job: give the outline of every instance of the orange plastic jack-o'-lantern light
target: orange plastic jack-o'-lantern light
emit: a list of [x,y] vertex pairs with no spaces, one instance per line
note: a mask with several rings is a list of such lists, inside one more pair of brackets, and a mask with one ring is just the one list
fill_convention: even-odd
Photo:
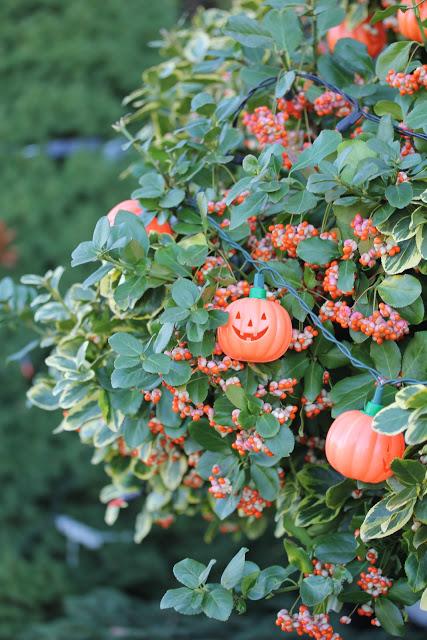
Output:
[[[414,40],[419,42],[423,42],[423,38],[414,8],[414,4],[418,5],[419,17],[422,24],[427,18],[427,3],[418,1],[414,3],[410,0],[401,0],[400,4],[406,5],[408,8],[405,12],[399,10],[397,14],[398,26],[399,32],[406,38],[410,40]],[[424,27],[424,34],[427,35],[427,29]]]
[[[111,227],[112,226],[119,211],[125,211],[138,216],[143,213],[143,209],[138,201],[130,199],[132,200],[126,200],[121,202],[111,209],[107,216]],[[172,234],[173,232],[171,227],[168,222],[160,224],[155,216],[145,227],[147,233],[153,231],[160,233]]]
[[366,45],[367,49],[369,55],[375,57],[383,50],[387,42],[386,30],[382,22],[379,22],[374,25],[370,24],[369,18],[355,27],[350,29],[346,21],[330,29],[327,34],[327,41],[330,51],[333,52],[337,41],[344,38],[352,38]]
[[227,324],[218,328],[217,337],[219,345],[225,354],[236,360],[261,363],[274,361],[281,357],[288,348],[292,337],[292,324],[288,313],[279,303],[266,300],[266,292],[262,275],[257,273],[254,280],[254,285],[251,289],[248,298],[237,300],[228,305],[225,310],[230,315]]
[[346,411],[336,418],[329,429],[326,440],[326,457],[332,467],[346,477],[368,483],[379,483],[385,480],[393,474],[390,465],[395,458],[402,458],[405,448],[404,438],[402,434],[392,435],[386,435],[375,432],[372,428],[373,416],[384,407],[374,402],[367,403],[364,411],[354,410]]

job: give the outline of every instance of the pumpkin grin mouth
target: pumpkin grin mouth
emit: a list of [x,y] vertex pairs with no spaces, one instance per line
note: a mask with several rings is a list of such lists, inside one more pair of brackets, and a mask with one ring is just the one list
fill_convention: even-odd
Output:
[[237,336],[241,339],[247,341],[256,341],[263,337],[266,333],[268,329],[268,327],[257,333],[252,333],[254,332],[248,333],[242,332],[233,325],[232,326]]

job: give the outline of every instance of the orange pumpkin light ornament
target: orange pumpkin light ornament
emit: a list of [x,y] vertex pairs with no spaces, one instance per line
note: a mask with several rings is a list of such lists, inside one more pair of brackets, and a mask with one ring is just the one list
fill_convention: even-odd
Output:
[[369,56],[376,57],[383,49],[387,42],[386,30],[382,22],[379,22],[374,25],[370,24],[369,18],[350,29],[346,21],[330,29],[327,34],[327,41],[330,51],[333,52],[337,41],[344,38],[352,38],[366,45]]
[[[130,200],[126,200],[121,202],[111,209],[107,216],[111,227],[112,226],[119,211],[125,211],[138,216],[144,212],[138,200]],[[145,227],[147,233],[154,231],[158,233],[163,233],[171,235],[173,232],[171,227],[168,222],[160,224],[156,216]]]
[[236,360],[261,363],[274,361],[281,357],[288,348],[292,337],[292,326],[290,317],[286,310],[277,302],[267,300],[263,276],[257,273],[254,279],[254,285],[250,290],[249,297],[237,300],[228,305],[225,310],[230,315],[227,324],[218,328],[217,337],[219,345],[225,354]]
[[393,474],[390,465],[395,458],[402,458],[405,448],[404,436],[400,434],[390,436],[378,433],[372,429],[373,416],[384,407],[375,401],[367,403],[364,411],[354,410],[346,411],[336,418],[329,429],[326,440],[326,457],[331,466],[345,477],[369,483],[379,483],[385,480]]
[[[399,32],[406,38],[410,40],[414,40],[419,42],[423,42],[423,39],[420,28],[418,24],[415,12],[413,8],[413,4],[412,0],[401,0],[401,3],[409,7],[405,12],[399,10],[397,16]],[[419,15],[422,22],[427,19],[427,2],[421,3],[417,0],[416,4],[418,5]],[[424,33],[427,37],[427,28],[424,28]]]

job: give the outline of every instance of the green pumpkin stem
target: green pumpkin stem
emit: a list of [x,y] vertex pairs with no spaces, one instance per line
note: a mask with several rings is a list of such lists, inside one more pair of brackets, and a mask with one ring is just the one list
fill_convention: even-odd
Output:
[[264,287],[264,278],[263,273],[257,272],[254,277],[254,281],[253,285],[250,290],[249,294],[249,298],[266,299],[267,293]]

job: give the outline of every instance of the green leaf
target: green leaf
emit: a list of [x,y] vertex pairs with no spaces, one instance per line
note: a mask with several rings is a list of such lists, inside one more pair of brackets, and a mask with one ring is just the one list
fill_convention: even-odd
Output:
[[141,418],[131,417],[126,417],[120,428],[120,433],[123,437],[127,445],[128,446],[133,449],[138,447],[148,440],[151,436],[151,431],[149,430],[147,421]]
[[172,360],[166,355],[161,353],[157,354],[153,353],[146,357],[143,362],[143,366],[144,370],[150,373],[162,374],[166,374],[170,371],[172,364]]
[[302,547],[298,547],[296,543],[289,539],[284,539],[284,545],[285,549],[288,559],[289,564],[294,566],[298,568],[302,573],[312,573],[313,567],[308,554]]
[[182,189],[172,189],[159,201],[159,205],[165,209],[170,208],[174,208],[178,206],[184,200],[185,196],[185,191]]
[[286,51],[291,55],[302,41],[303,34],[298,17],[294,10],[289,9],[282,11],[272,10],[267,13],[263,21],[263,25],[272,37],[279,51]]
[[425,406],[423,409],[420,409],[411,413],[409,418],[407,430],[405,434],[405,439],[408,445],[412,445],[421,444],[427,441],[427,414]]
[[331,578],[317,575],[312,575],[305,578],[304,579],[301,584],[300,593],[303,603],[310,607],[314,606],[321,603],[333,593],[334,589],[334,585]]
[[280,98],[286,94],[291,88],[295,80],[295,72],[289,71],[281,75],[278,80],[276,85],[275,94],[275,98]]
[[140,357],[144,351],[144,347],[141,341],[136,338],[132,335],[124,332],[120,332],[112,335],[109,339],[109,343],[112,348],[119,354],[125,356],[136,357]]
[[164,323],[161,327],[157,335],[153,346],[153,350],[155,353],[159,353],[163,352],[166,348],[172,336],[174,329],[174,323]]
[[328,239],[322,239],[317,236],[300,241],[297,247],[297,254],[299,258],[311,264],[323,265],[328,263],[340,256],[340,252],[337,243]]
[[247,402],[246,393],[240,385],[234,384],[226,386],[225,394],[226,396],[234,406],[242,410],[247,409]]
[[413,591],[418,592],[427,587],[427,553],[421,553],[421,557],[414,553],[411,553],[407,558],[405,564],[405,571],[408,578],[408,581]]
[[305,167],[318,165],[320,161],[335,152],[342,140],[342,136],[339,132],[331,130],[323,130],[316,139],[311,147],[309,147],[301,153],[297,161],[293,164],[290,174]]
[[397,477],[403,484],[412,485],[420,485],[426,480],[426,468],[422,463],[415,460],[406,460],[397,458],[391,463],[391,468]]
[[404,376],[424,380],[427,376],[427,331],[420,332],[417,332],[410,341],[404,352],[402,364],[402,372]]
[[394,378],[398,376],[401,369],[401,365],[402,357],[398,345],[392,341],[386,341],[380,345],[373,341],[370,348],[370,354],[377,370],[386,378]]
[[425,118],[426,110],[426,102],[423,100],[417,100],[415,104],[413,109],[405,116],[405,124],[412,129],[423,129],[426,125],[426,116]]
[[209,386],[209,382],[208,377],[199,373],[201,372],[196,372],[192,377],[188,383],[186,388],[188,392],[190,399],[193,403],[198,404],[204,402],[208,394]]
[[221,437],[221,435],[213,428],[209,424],[206,420],[203,419],[199,421],[193,422],[189,425],[189,433],[194,440],[206,450],[229,454],[231,450],[228,440]]
[[192,606],[193,596],[193,591],[185,586],[180,588],[168,590],[163,597],[160,604],[160,609],[165,610],[163,609],[174,608],[178,612],[182,614],[193,614]]
[[412,199],[413,195],[413,189],[411,183],[407,182],[405,182],[395,185],[390,185],[386,188],[385,193],[386,198],[390,205],[398,209],[402,209],[408,206]]
[[253,48],[271,46],[271,39],[268,32],[260,23],[244,14],[240,14],[231,17],[228,21],[224,30],[225,34],[233,38],[238,42],[247,47]]
[[294,448],[295,444],[295,439],[293,434],[290,428],[284,425],[281,425],[278,434],[268,439],[268,447],[271,452],[275,455],[282,457],[286,457],[290,455]]
[[380,283],[377,289],[382,299],[388,304],[395,308],[404,307],[414,302],[421,294],[421,285],[418,279],[413,276],[405,274],[387,277]]
[[408,62],[413,42],[404,41],[402,42],[395,42],[384,49],[377,58],[376,67],[376,74],[384,83],[388,72],[391,68],[397,72],[405,70]]
[[212,587],[208,593],[204,597],[202,606],[203,610],[207,617],[222,621],[226,621],[230,616],[233,609],[233,597],[231,591],[226,590],[223,586],[218,585]]
[[173,570],[174,575],[180,583],[191,589],[197,588],[201,583],[200,576],[206,570],[206,565],[189,558],[186,558],[174,565]]
[[53,387],[46,382],[40,381],[35,384],[28,390],[27,395],[28,398],[32,404],[44,410],[53,411],[59,408],[59,398],[53,395]]
[[258,576],[254,585],[249,590],[247,594],[248,599],[256,601],[263,599],[267,595],[280,588],[287,578],[295,571],[295,567],[288,567],[284,568],[277,565],[273,565],[261,571]]
[[295,214],[302,214],[307,212],[314,208],[317,204],[318,200],[313,194],[306,190],[301,190],[293,194],[283,201],[283,209],[287,212]]
[[190,312],[188,309],[180,307],[167,307],[164,311],[159,318],[160,323],[175,323],[180,322],[186,319],[190,316]]
[[184,278],[178,278],[174,283],[171,290],[171,294],[174,301],[179,307],[189,308],[195,304],[200,296],[200,289],[191,281]]
[[304,377],[304,397],[310,402],[314,401],[319,394],[322,388],[323,384],[323,375],[324,371],[322,367],[315,361],[311,361],[309,366],[306,371]]
[[331,391],[331,397],[334,404],[332,411],[332,416],[336,417],[345,411],[353,409],[363,409],[366,401],[372,393],[374,389],[372,378],[369,374],[365,373],[345,378],[334,385]]
[[272,414],[263,413],[257,418],[256,425],[256,431],[264,438],[271,438],[277,435],[281,427],[279,422],[277,418]]
[[342,564],[346,564],[355,558],[357,550],[357,544],[353,534],[342,532],[332,533],[321,537],[315,545],[315,557],[324,562],[330,562]]
[[252,465],[251,470],[251,476],[256,486],[262,497],[266,500],[272,501],[276,499],[280,487],[278,474],[276,467],[263,467],[256,465]]
[[383,499],[374,505],[368,512],[360,529],[361,539],[365,542],[371,539],[382,538],[391,535],[402,528],[412,517],[415,500],[409,501],[405,506],[398,510],[391,512],[386,508],[387,499]]
[[191,376],[192,372],[191,366],[186,362],[179,362],[171,361],[169,371],[165,373],[163,377],[166,383],[175,387],[183,385],[187,383]]
[[372,427],[375,431],[388,435],[395,435],[404,431],[407,428],[410,412],[399,407],[395,403],[384,408],[375,415]]
[[353,261],[349,260],[345,260],[340,262],[338,269],[338,280],[337,285],[339,289],[345,293],[353,290],[355,280],[355,276],[357,269],[356,265]]
[[72,253],[72,257],[71,266],[73,267],[90,262],[96,261],[98,257],[98,252],[92,241],[86,241],[79,244],[76,249]]
[[244,570],[245,566],[245,559],[246,553],[250,550],[243,546],[235,555],[230,561],[224,570],[221,577],[221,585],[226,589],[231,589],[235,587],[240,581],[243,575]]
[[402,615],[400,609],[389,599],[382,596],[377,599],[375,603],[375,614],[385,631],[394,636],[404,636],[405,627]]

